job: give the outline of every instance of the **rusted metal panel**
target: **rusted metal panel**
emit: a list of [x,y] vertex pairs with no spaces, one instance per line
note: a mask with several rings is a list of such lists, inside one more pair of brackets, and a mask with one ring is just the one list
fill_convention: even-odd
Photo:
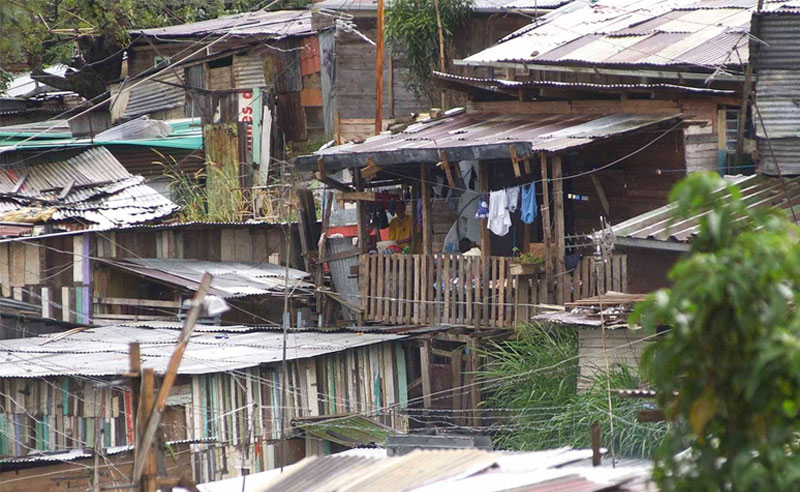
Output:
[[583,114],[521,114],[467,113],[457,109],[448,111],[442,119],[426,120],[410,126],[401,133],[375,136],[360,144],[349,144],[327,148],[312,155],[298,157],[295,164],[302,170],[316,170],[318,156],[322,157],[328,170],[363,166],[369,156],[382,166],[427,162],[434,163],[441,161],[440,151],[444,151],[450,161],[510,158],[509,147],[513,145],[518,156],[529,156],[537,152],[557,152],[583,146],[618,135],[623,135],[679,120],[679,115],[661,114],[636,115],[632,114],[593,115]]

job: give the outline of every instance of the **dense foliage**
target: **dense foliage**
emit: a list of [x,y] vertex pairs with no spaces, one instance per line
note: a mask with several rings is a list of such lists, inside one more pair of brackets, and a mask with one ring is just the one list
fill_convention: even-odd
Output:
[[[578,374],[577,361],[578,348],[576,331],[560,327],[550,329],[539,325],[524,325],[519,328],[517,339],[493,343],[486,352],[488,362],[481,375],[487,381],[484,405],[497,417],[495,427],[501,430],[495,434],[495,442],[499,448],[519,450],[540,450],[562,446],[589,447],[591,443],[591,424],[599,421],[603,427],[604,445],[608,447],[610,438],[606,377],[610,378],[611,388],[636,388],[641,381],[626,367],[613,367],[610,375],[596,376],[587,392],[577,393]],[[665,423],[643,424],[636,421],[637,415],[646,403],[637,399],[622,399],[612,396],[612,402],[615,433],[615,448],[618,455],[633,457],[648,457],[663,436],[667,427]]]
[[[434,0],[392,0],[387,9],[386,22],[386,38],[392,53],[402,57],[409,70],[409,78],[404,82],[420,101],[432,101],[431,71],[438,66],[440,48]],[[452,46],[454,34],[469,21],[472,0],[439,0],[440,15],[445,46]]]
[[[23,66],[36,71],[55,63],[69,64],[78,69],[92,72],[87,81],[74,88],[84,96],[91,97],[105,90],[105,83],[117,77],[123,49],[130,40],[127,30],[178,24],[214,18],[226,13],[243,11],[270,3],[255,0],[122,0],[0,0],[0,68],[5,74],[3,79],[7,81],[9,67]],[[283,0],[271,6],[272,9],[297,7],[306,4],[307,0]],[[93,79],[99,80],[95,85]]]
[[796,241],[800,232],[781,211],[772,208],[750,209],[737,188],[726,184],[715,174],[692,175],[674,188],[671,198],[677,202],[676,220],[707,211],[700,220],[701,230],[692,244],[691,254],[677,264],[669,274],[674,287],[656,293],[634,313],[649,330],[667,324],[671,331],[647,351],[643,362],[648,380],[660,391],[659,403],[667,415],[676,420],[657,455],[655,475],[663,491],[775,491],[800,490],[800,457],[798,447],[800,400],[800,314],[796,308],[800,289],[800,250]]

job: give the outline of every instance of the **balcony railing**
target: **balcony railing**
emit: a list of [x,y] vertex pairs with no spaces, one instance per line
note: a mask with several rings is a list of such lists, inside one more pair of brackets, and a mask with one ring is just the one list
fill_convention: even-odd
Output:
[[[373,255],[361,255],[359,262],[359,292],[365,320],[392,325],[407,324],[448,324],[485,327],[509,327],[534,315],[541,304],[563,303],[596,295],[599,286],[601,294],[611,290],[625,293],[627,287],[626,255],[614,255],[600,266],[599,273],[593,257],[584,257],[575,269],[551,280],[552,288],[548,291],[545,273],[541,265],[518,265],[512,257],[481,257],[446,254],[422,255]],[[559,280],[563,282],[561,290],[554,286]],[[563,292],[562,299],[556,299],[558,292]]]

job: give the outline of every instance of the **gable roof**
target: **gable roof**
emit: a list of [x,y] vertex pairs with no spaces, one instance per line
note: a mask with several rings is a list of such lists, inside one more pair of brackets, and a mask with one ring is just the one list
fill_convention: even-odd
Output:
[[[511,34],[495,45],[457,63],[469,65],[484,65],[496,63],[513,63],[545,67],[552,66],[637,68],[658,67],[707,74],[720,70],[718,76],[741,77],[741,67],[747,64],[750,22],[758,0],[601,0],[596,2],[577,0],[544,16],[536,22]],[[764,9],[775,10],[790,6],[790,2],[767,1]]]

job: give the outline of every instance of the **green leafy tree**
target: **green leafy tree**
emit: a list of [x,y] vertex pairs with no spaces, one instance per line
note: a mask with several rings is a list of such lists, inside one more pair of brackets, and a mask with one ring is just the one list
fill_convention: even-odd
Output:
[[[387,10],[385,35],[393,53],[402,57],[409,70],[409,76],[405,82],[406,85],[420,101],[432,100],[431,72],[438,66],[440,48],[434,0],[392,0]],[[443,36],[446,46],[451,46],[455,33],[469,22],[472,0],[439,0],[439,5]]]
[[691,253],[676,265],[669,274],[673,287],[651,295],[632,315],[651,331],[664,324],[672,329],[645,352],[643,363],[647,379],[659,390],[659,405],[674,423],[657,454],[655,476],[663,491],[779,491],[800,490],[800,456],[797,449],[800,424],[800,313],[796,308],[800,291],[800,252],[797,229],[780,209],[749,207],[738,189],[712,174],[694,174],[677,185],[670,196],[677,204],[675,219],[701,214],[699,234],[692,243]]
[[[78,74],[69,76],[68,81],[62,88],[75,91],[89,99],[105,91],[107,82],[119,77],[123,49],[131,41],[127,30],[176,24],[214,18],[225,13],[245,10],[256,4],[256,0],[236,0],[232,1],[214,0],[180,0],[0,0],[0,66],[7,73],[7,67],[21,64],[36,72],[53,63],[66,63],[78,70]],[[59,84],[56,79],[46,83]]]

